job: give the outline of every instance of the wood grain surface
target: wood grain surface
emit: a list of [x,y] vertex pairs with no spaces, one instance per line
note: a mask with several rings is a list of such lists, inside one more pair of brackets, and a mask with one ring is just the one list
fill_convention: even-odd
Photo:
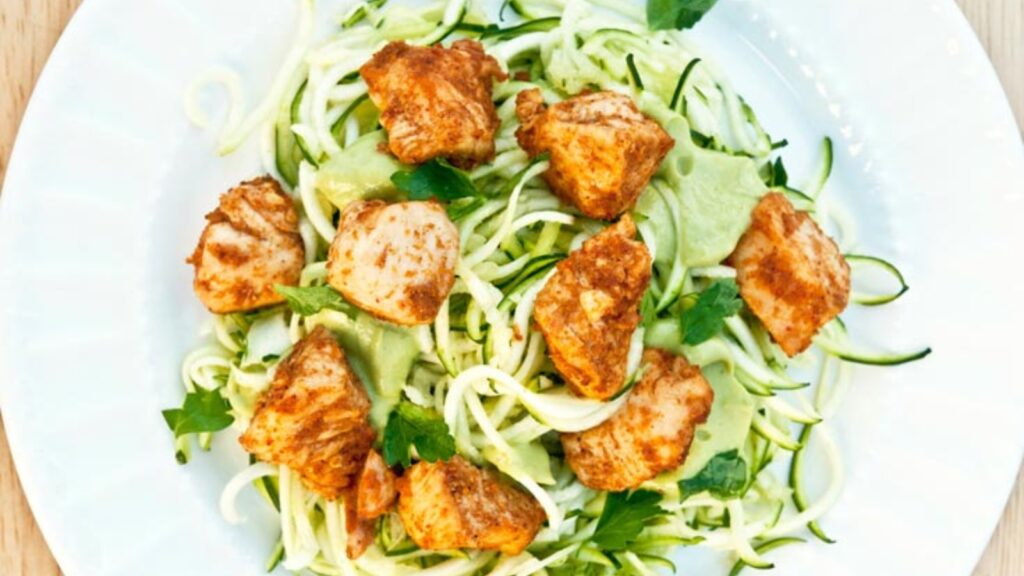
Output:
[[[37,76],[64,26],[81,0],[0,0],[0,84],[3,88],[0,98],[0,182],[4,175],[17,127]],[[0,418],[0,576],[58,576],[60,571],[38,529],[22,493],[8,450],[2,422]],[[1024,0],[958,0],[992,58],[1013,104],[1019,123],[1024,133]],[[973,576],[1024,576],[1024,468],[1022,468],[1014,494],[991,542]]]

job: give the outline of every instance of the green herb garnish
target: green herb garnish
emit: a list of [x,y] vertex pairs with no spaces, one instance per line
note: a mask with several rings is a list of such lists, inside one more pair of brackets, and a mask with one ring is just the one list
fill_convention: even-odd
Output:
[[741,495],[747,483],[747,465],[736,449],[721,453],[714,456],[697,475],[679,482],[680,493],[682,499],[694,494],[706,491],[719,498],[733,498]]
[[391,180],[398,189],[407,193],[410,200],[427,200],[433,198],[446,202],[450,202],[462,198],[477,197],[481,195],[470,179],[467,173],[453,166],[448,162],[442,159],[433,159],[421,165],[410,171],[398,171],[391,176]]
[[343,299],[339,293],[329,286],[292,287],[278,284],[274,287],[277,292],[285,297],[290,308],[296,313],[302,316],[309,316],[326,309],[338,311],[353,316],[356,312],[354,307]]
[[714,336],[722,329],[725,319],[739,312],[743,305],[742,300],[738,297],[739,289],[735,281],[731,279],[717,280],[701,293],[693,307],[683,312],[681,319],[681,330],[684,344],[693,346],[706,341]]
[[384,430],[383,439],[383,456],[388,467],[400,463],[407,468],[411,463],[411,447],[414,446],[420,458],[429,462],[440,460],[446,461],[455,454],[455,442],[445,421],[434,411],[403,401],[391,412]]
[[[187,393],[181,408],[163,410],[162,414],[166,423],[173,433],[176,439],[188,434],[214,432],[222,430],[231,425],[235,419],[230,413],[231,406],[218,390],[210,390],[197,386],[194,392]],[[184,463],[188,460],[185,454],[179,453],[177,457],[179,462]]]
[[648,27],[653,30],[691,28],[716,4],[717,0],[647,0],[647,15]]
[[625,550],[636,540],[648,522],[667,513],[658,505],[662,498],[659,493],[647,490],[637,490],[630,493],[624,491],[609,493],[595,531],[591,539],[594,544],[607,551]]

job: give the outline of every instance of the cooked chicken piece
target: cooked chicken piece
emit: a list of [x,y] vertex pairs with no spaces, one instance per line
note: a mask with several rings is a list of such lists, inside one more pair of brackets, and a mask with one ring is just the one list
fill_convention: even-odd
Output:
[[458,166],[467,167],[489,160],[495,152],[494,138],[499,122],[492,99],[493,79],[504,80],[506,76],[495,59],[485,54],[481,43],[470,40],[458,40],[449,49],[438,46],[410,46],[401,41],[389,43],[359,70],[368,87],[370,99],[381,110],[380,121],[388,133],[388,148],[402,163],[417,164],[438,157],[446,158]]
[[841,313],[847,307],[851,287],[849,266],[836,245],[806,213],[798,212],[782,194],[770,193],[762,198],[753,211],[751,224],[729,260],[737,270],[737,280],[742,298],[787,355],[793,356],[807,349],[818,330]]
[[377,200],[354,202],[348,205],[340,217],[339,230],[330,248],[328,258],[328,283],[353,304],[381,319],[403,325],[427,324],[433,321],[453,286],[455,278],[454,271],[459,253],[459,233],[440,204],[433,202],[407,202],[390,204]]
[[239,440],[243,447],[262,461],[285,465],[300,475],[308,488],[333,501],[355,486],[367,456],[376,438],[376,433],[368,423],[370,400],[362,384],[350,367],[342,350],[330,332],[320,325],[296,345],[290,355],[279,366],[270,387],[260,398],[248,428]]
[[447,462],[419,462],[407,470],[398,482],[399,498],[398,511],[406,531],[412,540],[423,549],[438,550],[465,548],[485,550],[499,550],[505,554],[514,555],[521,553],[532,541],[545,518],[543,510],[531,495],[500,480],[494,473],[477,468],[456,455]]
[[636,228],[631,217],[625,214],[620,221],[585,242],[581,248],[559,263],[554,274],[537,297],[533,317],[544,337],[552,360],[572,391],[578,395],[598,399],[608,399],[620,390],[626,379],[626,367],[631,335],[640,322],[638,306],[649,283],[651,272],[651,257],[645,245],[635,240]]
[[626,404],[608,420],[596,427],[580,433],[562,434],[561,438],[567,461],[581,482],[588,487],[599,490],[618,491],[635,488],[662,472],[674,469],[682,464],[692,442],[696,427],[705,422],[710,413],[714,392],[697,367],[690,365],[685,358],[657,349],[644,351],[643,363],[646,367],[643,377],[630,392]]
[[371,450],[368,455],[358,482],[357,493],[357,509],[359,518],[369,520],[375,519],[388,512],[397,498],[396,477],[377,451]]
[[348,539],[346,543],[346,556],[351,559],[355,559],[362,555],[368,547],[373,544],[375,536],[375,521],[361,518],[358,513],[355,495],[350,491],[344,495],[343,505],[345,516],[345,526]]
[[611,220],[631,207],[657,170],[662,160],[674,145],[674,141],[657,123],[643,115],[629,97],[613,92],[602,92],[583,94],[545,108],[540,91],[535,88],[518,93],[516,104],[521,126],[516,133],[520,145],[531,157],[550,152],[550,168],[544,175],[546,182],[557,195],[590,217]]
[[375,519],[389,512],[397,498],[396,477],[376,450],[370,450],[367,454],[355,488],[347,491],[343,496],[343,503],[345,515],[345,525],[348,538],[346,545],[346,555],[351,559],[355,559],[362,555],[375,539]]
[[206,216],[208,223],[193,254],[186,260],[195,267],[194,289],[199,299],[212,313],[221,314],[250,310],[285,301],[274,289],[274,284],[297,285],[304,262],[304,247],[298,231],[298,216],[291,200],[272,177],[263,177],[240,184],[220,197],[219,207]]

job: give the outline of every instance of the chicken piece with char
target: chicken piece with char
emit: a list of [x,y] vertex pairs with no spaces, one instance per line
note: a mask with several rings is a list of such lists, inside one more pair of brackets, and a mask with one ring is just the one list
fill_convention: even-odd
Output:
[[355,488],[368,454],[376,438],[376,433],[368,422],[370,400],[362,384],[350,367],[342,350],[331,333],[320,325],[299,342],[288,357],[279,366],[270,387],[259,399],[252,420],[239,441],[245,449],[262,461],[285,465],[298,474],[308,488],[329,500],[335,500]]
[[304,247],[298,231],[299,219],[292,201],[275,180],[268,176],[242,183],[221,196],[218,208],[206,216],[208,223],[201,235],[198,245],[187,261],[194,266],[194,289],[200,301],[213,313],[222,314],[252,310],[284,301],[284,297],[275,291],[274,284],[297,285],[304,262]]
[[742,298],[786,354],[792,357],[807,349],[818,331],[843,311],[848,304],[851,286],[849,265],[836,245],[806,213],[797,211],[781,193],[770,193],[763,197],[752,213],[751,225],[741,239],[729,262],[737,269],[737,280]]
[[419,547],[429,550],[443,550],[463,548],[486,550],[497,550],[509,555],[519,554],[532,542],[545,518],[543,510],[531,495],[502,481],[492,472],[475,467],[457,455],[446,462],[418,462],[406,471],[398,483],[399,496],[398,511],[407,533]]
[[380,121],[388,133],[388,148],[403,164],[418,164],[434,158],[446,158],[459,167],[469,167],[492,159],[495,149],[494,139],[499,122],[492,99],[493,81],[507,78],[497,61],[485,53],[481,44],[472,40],[458,40],[449,48],[438,46],[411,46],[401,41],[391,42],[360,68],[360,72],[368,87],[371,100],[381,110]]
[[567,461],[583,485],[598,490],[619,491],[633,488],[665,471],[675,469],[683,463],[698,426],[706,421],[711,409],[714,393],[698,367],[690,365],[685,358],[657,349],[648,349],[643,355],[644,375],[631,391],[625,405],[608,420],[596,427],[583,432],[562,434],[561,439]]
[[532,157],[549,151],[551,167],[544,174],[545,181],[557,195],[589,217],[611,220],[632,206],[657,170],[662,160],[674,145],[674,141],[657,123],[643,115],[629,97],[613,92],[601,92],[582,94],[545,108],[539,89],[529,89],[517,95],[517,114],[522,124],[516,133],[520,146]]
[[619,391],[626,379],[626,368],[631,337],[640,322],[639,303],[649,283],[651,274],[651,257],[644,243],[635,240],[636,228],[632,218],[626,214],[618,222],[587,241],[558,265],[556,271],[537,297],[533,317],[547,344],[549,353],[557,369],[573,392],[580,396],[597,399],[608,399]]
[[416,325],[431,323],[454,285],[456,265],[459,253],[459,233],[441,205],[435,202],[406,202],[391,204],[378,200],[353,202],[346,207],[340,218],[338,232],[329,249],[327,283],[337,290],[351,303],[383,320],[402,325]]

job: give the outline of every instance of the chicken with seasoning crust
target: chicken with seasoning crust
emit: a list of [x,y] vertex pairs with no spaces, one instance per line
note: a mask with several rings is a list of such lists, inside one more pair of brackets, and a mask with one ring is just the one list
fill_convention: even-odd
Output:
[[396,478],[393,472],[387,467],[383,458],[376,450],[370,450],[366,457],[354,491],[351,490],[343,496],[346,527],[348,538],[346,544],[346,555],[352,559],[359,558],[373,542],[375,537],[375,520],[390,511],[397,499]]
[[737,270],[737,280],[742,298],[786,354],[792,357],[807,349],[818,331],[843,311],[848,304],[851,286],[849,266],[836,245],[806,213],[797,211],[781,193],[771,193],[763,197],[752,213],[751,223],[729,260]]
[[268,176],[242,183],[221,196],[218,208],[206,216],[208,223],[201,236],[197,247],[187,261],[194,266],[194,289],[201,302],[213,313],[222,314],[252,310],[284,301],[284,297],[275,291],[274,284],[297,285],[304,262],[304,247],[298,231],[299,219],[292,201],[275,180]]
[[370,400],[362,384],[349,365],[343,351],[331,333],[320,325],[299,342],[288,357],[279,366],[268,390],[260,397],[250,424],[240,439],[241,446],[262,461],[286,465],[298,474],[309,489],[330,500],[335,500],[355,488],[369,451],[376,439],[376,433],[368,422]]
[[459,233],[441,205],[435,202],[406,202],[391,204],[376,200],[354,202],[346,207],[340,217],[339,230],[329,249],[327,283],[337,290],[351,303],[383,320],[402,325],[416,325],[431,323],[454,285],[456,265],[459,253]]
[[673,470],[682,464],[687,454],[697,426],[706,422],[715,394],[698,367],[689,364],[686,359],[662,350],[648,349],[643,355],[644,375],[629,394],[627,402],[608,420],[596,427],[580,433],[568,433],[561,436],[567,462],[584,485],[597,490],[618,491],[635,488],[665,471]]
[[397,497],[396,476],[386,464],[382,456],[375,450],[371,450],[368,454],[357,484],[357,512],[360,519],[373,520],[389,512]]
[[401,41],[391,42],[360,68],[360,72],[368,87],[371,100],[381,110],[380,121],[388,133],[388,148],[403,164],[418,164],[434,158],[445,158],[460,167],[470,167],[492,159],[495,150],[494,139],[499,122],[492,99],[493,81],[507,78],[497,61],[485,53],[481,44],[472,40],[458,40],[449,49],[438,46],[411,46]]
[[626,214],[618,222],[599,233],[557,265],[556,271],[537,297],[533,317],[547,344],[549,353],[557,369],[573,392],[580,396],[604,400],[616,394],[624,384],[631,337],[640,322],[639,303],[649,283],[651,274],[651,256],[644,244],[635,240],[636,228],[632,218]]
[[643,115],[629,97],[615,92],[601,92],[582,94],[545,108],[539,89],[531,89],[518,93],[515,109],[522,125],[516,133],[520,146],[532,157],[549,151],[551,167],[544,174],[545,181],[557,195],[589,217],[611,220],[632,206],[657,170],[662,160],[674,145],[674,141],[657,123]]
[[358,514],[356,499],[350,490],[343,497],[342,505],[345,516],[345,528],[347,537],[346,544],[346,556],[350,559],[355,559],[361,556],[374,542],[376,534],[376,522],[362,518]]
[[502,481],[492,472],[475,467],[457,455],[446,462],[418,462],[406,471],[399,481],[399,514],[408,535],[421,549],[434,550],[466,548],[484,550],[497,550],[509,555],[519,554],[533,541],[545,518],[543,510],[531,495]]

